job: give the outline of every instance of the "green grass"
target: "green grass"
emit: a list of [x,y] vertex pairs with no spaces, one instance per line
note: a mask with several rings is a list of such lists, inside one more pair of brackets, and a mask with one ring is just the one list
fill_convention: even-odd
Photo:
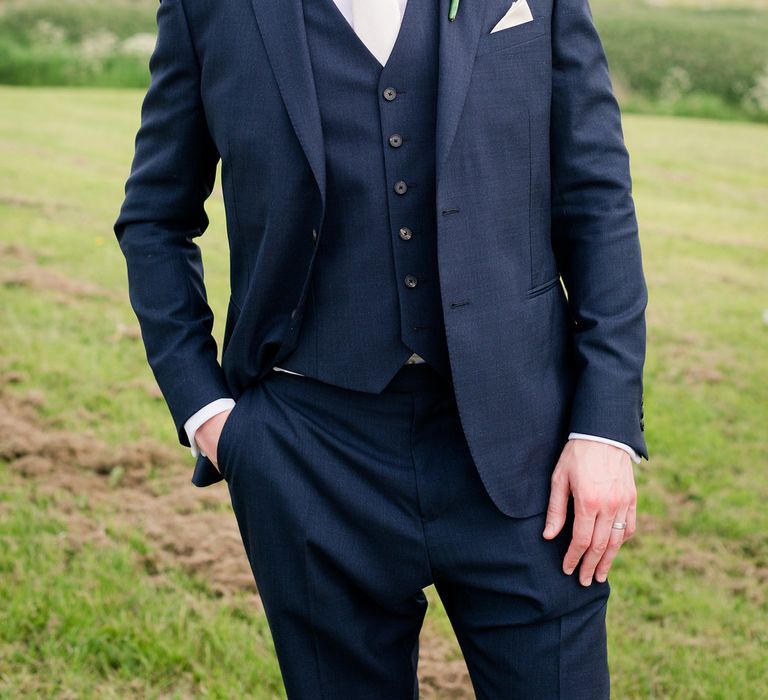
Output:
[[[0,697],[28,697],[129,698],[188,697],[228,698],[267,697],[279,693],[282,683],[271,657],[273,647],[265,620],[251,615],[244,601],[221,605],[182,572],[173,572],[157,582],[143,564],[143,554],[151,547],[138,532],[128,537],[113,533],[106,545],[69,542],[66,527],[56,518],[57,502],[27,487],[9,486],[11,474],[2,466],[0,504]],[[109,513],[98,513],[99,520],[109,532]]]
[[[620,552],[611,571],[612,599],[608,614],[613,693],[616,698],[754,699],[768,696],[768,443],[768,326],[762,316],[768,305],[768,171],[768,126],[627,114],[625,121],[649,292],[645,412],[650,461],[637,466],[640,524],[638,533]],[[127,297],[124,261],[112,233],[138,125],[141,91],[0,88],[0,246],[15,244],[35,252],[41,285],[0,284],[0,372],[17,372],[16,394],[43,390],[42,413],[57,426],[76,432],[88,430],[112,445],[148,436],[175,447],[175,431],[164,403],[136,387],[136,381],[153,383]],[[148,543],[140,528],[75,548],[67,546],[67,516],[60,506],[5,467],[0,477],[0,697],[272,697],[280,683],[264,620],[240,603],[223,603],[197,578],[180,570],[158,579],[146,570],[142,553]],[[202,239],[208,289],[220,341],[228,291],[228,260],[222,199],[218,189],[207,204],[212,225]],[[451,628],[438,604],[427,613],[435,631],[448,635]],[[59,290],[58,278],[88,285],[79,296]],[[13,256],[0,262],[0,274],[31,265]],[[109,520],[109,513],[96,512],[89,517]],[[190,457],[178,446],[180,461]]]

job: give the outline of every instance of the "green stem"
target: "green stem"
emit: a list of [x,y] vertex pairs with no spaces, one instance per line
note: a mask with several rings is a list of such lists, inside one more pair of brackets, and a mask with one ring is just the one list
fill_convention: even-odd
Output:
[[449,21],[453,21],[455,20],[459,4],[459,0],[451,0],[449,11]]

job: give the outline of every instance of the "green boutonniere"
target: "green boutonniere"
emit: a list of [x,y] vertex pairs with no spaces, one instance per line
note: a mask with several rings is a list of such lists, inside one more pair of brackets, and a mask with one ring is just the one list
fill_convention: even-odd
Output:
[[449,21],[454,21],[457,13],[459,4],[459,0],[451,0],[449,8],[449,16],[448,14]]

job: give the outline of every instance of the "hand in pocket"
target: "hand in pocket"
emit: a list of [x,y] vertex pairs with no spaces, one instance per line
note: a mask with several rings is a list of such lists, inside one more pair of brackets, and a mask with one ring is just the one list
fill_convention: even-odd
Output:
[[211,462],[219,469],[217,452],[218,448],[219,440],[225,424],[233,409],[228,409],[211,417],[198,428],[195,434],[195,439],[200,450],[207,455]]

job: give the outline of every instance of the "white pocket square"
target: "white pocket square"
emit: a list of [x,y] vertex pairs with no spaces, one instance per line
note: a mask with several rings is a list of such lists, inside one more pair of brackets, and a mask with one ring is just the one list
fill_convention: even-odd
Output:
[[527,0],[515,0],[506,13],[493,28],[490,33],[505,29],[527,22],[532,21],[533,19]]

